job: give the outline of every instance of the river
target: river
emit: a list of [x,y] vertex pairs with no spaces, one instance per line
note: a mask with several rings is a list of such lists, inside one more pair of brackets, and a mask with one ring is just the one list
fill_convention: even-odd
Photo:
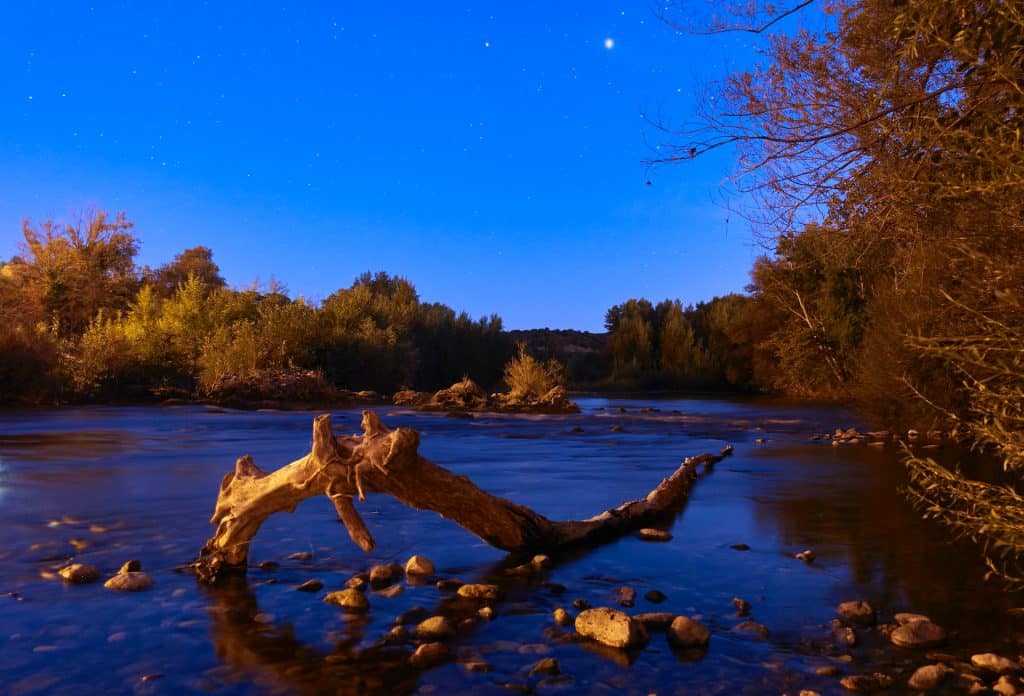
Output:
[[[879,633],[865,630],[854,647],[836,646],[829,625],[839,601],[865,599],[885,618],[900,610],[927,614],[951,633],[946,651],[958,656],[993,650],[1016,658],[1024,629],[1012,608],[1024,605],[1024,597],[985,579],[977,548],[954,542],[913,510],[897,492],[905,477],[897,447],[833,446],[810,436],[859,423],[843,409],[754,400],[688,399],[609,399],[581,398],[582,414],[571,416],[478,416],[470,421],[380,407],[384,422],[418,429],[422,455],[475,481],[480,487],[557,519],[587,517],[647,492],[688,456],[734,444],[735,453],[698,481],[688,503],[670,527],[672,541],[652,544],[629,536],[596,549],[561,556],[543,577],[523,579],[501,573],[506,556],[436,514],[408,509],[387,496],[372,496],[358,507],[379,545],[369,556],[351,544],[328,499],[315,499],[267,521],[252,544],[250,562],[277,561],[277,569],[251,568],[245,580],[209,589],[175,568],[191,560],[212,530],[208,522],[221,478],[244,452],[269,471],[308,452],[312,413],[235,411],[197,406],[130,408],[98,407],[0,413],[0,690],[4,693],[307,693],[373,691],[435,693],[510,693],[509,688],[547,693],[797,693],[802,689],[845,694],[836,677],[816,674],[821,667],[835,666],[842,675],[883,670],[901,680],[925,660],[921,651],[895,648]],[[451,646],[458,659],[422,673],[404,668],[404,652],[374,647],[400,613],[413,607],[442,608],[447,594],[433,584],[409,585],[392,599],[370,594],[371,612],[359,619],[348,618],[321,597],[374,563],[404,560],[414,553],[430,557],[441,577],[498,582],[506,590],[493,619],[462,630]],[[552,620],[552,609],[582,598],[595,606],[614,606],[613,589],[625,584],[638,590],[632,612],[665,611],[697,617],[713,632],[707,652],[678,654],[658,632],[643,651],[629,654],[570,641]],[[52,574],[72,558],[112,574],[128,559],[138,559],[156,581],[150,591],[120,594],[96,584],[67,586]],[[745,598],[768,634],[740,630],[733,597]],[[358,431],[358,411],[333,413],[336,431]],[[561,676],[529,675],[541,657],[556,657]],[[295,592],[296,585],[314,577],[325,583],[320,593]],[[489,672],[469,672],[466,660],[487,662]],[[653,588],[668,596],[660,605],[643,598]],[[812,564],[792,557],[806,548],[817,554]],[[309,560],[285,560],[295,552],[309,552]]]

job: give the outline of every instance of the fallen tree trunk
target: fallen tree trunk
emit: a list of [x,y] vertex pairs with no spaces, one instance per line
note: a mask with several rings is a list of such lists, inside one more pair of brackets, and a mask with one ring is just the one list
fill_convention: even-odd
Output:
[[249,544],[263,522],[272,514],[283,511],[292,512],[301,501],[320,494],[330,497],[352,540],[367,553],[374,548],[374,540],[355,508],[354,498],[364,499],[365,493],[387,493],[412,508],[431,510],[457,523],[486,542],[505,551],[550,550],[577,545],[596,543],[646,526],[677,509],[697,477],[698,466],[709,467],[732,451],[729,446],[718,455],[706,454],[689,458],[643,499],[631,501],[586,520],[554,522],[526,507],[484,492],[466,478],[438,466],[418,455],[419,436],[415,430],[404,428],[391,429],[384,426],[374,412],[363,411],[362,435],[333,436],[329,414],[316,417],[313,424],[313,445],[309,454],[269,474],[260,470],[248,454],[238,459],[235,469],[223,478],[211,523],[217,525],[214,535],[207,541],[193,567],[202,581],[213,582],[223,573],[246,569]]

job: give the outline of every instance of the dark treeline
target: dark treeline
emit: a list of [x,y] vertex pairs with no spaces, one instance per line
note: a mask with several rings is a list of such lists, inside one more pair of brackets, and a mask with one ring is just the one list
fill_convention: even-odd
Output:
[[7,403],[42,403],[79,400],[143,399],[188,396],[216,398],[234,383],[288,372],[315,383],[305,385],[307,393],[325,384],[355,390],[394,391],[403,388],[434,389],[450,385],[467,373],[486,386],[497,385],[515,348],[497,316],[475,320],[442,304],[423,303],[410,282],[382,273],[361,275],[350,287],[336,291],[317,306],[289,296],[275,283],[268,289],[228,289],[208,247],[189,248],[158,269],[140,268],[134,262],[140,244],[124,214],[112,218],[101,212],[76,225],[60,226],[47,222],[36,228],[25,224],[23,253],[0,266],[0,398]]

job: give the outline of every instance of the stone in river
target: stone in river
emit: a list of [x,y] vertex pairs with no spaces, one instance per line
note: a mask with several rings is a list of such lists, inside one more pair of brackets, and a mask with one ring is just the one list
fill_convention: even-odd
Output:
[[973,654],[971,660],[971,664],[977,667],[1000,674],[1015,671],[1020,669],[1019,663],[1011,659],[993,653]]
[[152,577],[146,573],[142,572],[126,572],[115,575],[104,583],[105,588],[118,591],[139,591],[144,590],[152,586],[154,581]]
[[383,587],[393,583],[403,574],[403,568],[396,563],[389,563],[376,565],[371,568],[369,574],[369,579],[371,587]]
[[449,650],[445,644],[438,642],[430,642],[420,645],[409,659],[410,664],[418,668],[425,668],[437,665],[448,660],[450,656]]
[[94,582],[101,578],[101,574],[99,570],[93,566],[79,563],[75,563],[63,568],[58,571],[61,577],[67,582],[73,584],[84,584]]
[[945,679],[953,670],[945,664],[940,664],[927,665],[920,667],[913,673],[908,681],[908,686],[913,689],[925,691],[938,688]]
[[534,665],[530,671],[530,676],[542,675],[556,675],[560,674],[560,667],[556,659],[552,657],[547,657],[542,659]]
[[496,585],[490,584],[476,583],[474,584],[466,584],[459,587],[456,593],[461,597],[471,599],[476,599],[490,601],[498,599],[500,592],[500,588]]
[[670,644],[678,648],[698,648],[706,646],[710,637],[710,631],[700,622],[685,616],[678,616],[673,620],[668,629],[667,637]]
[[640,614],[633,616],[634,620],[641,622],[648,631],[657,630],[667,630],[677,615],[667,612],[651,612]]
[[944,643],[946,639],[946,631],[939,626],[927,620],[919,620],[904,624],[895,629],[890,636],[890,640],[896,645],[903,647],[922,648],[935,647]]
[[661,591],[656,589],[653,589],[646,592],[644,596],[647,601],[654,603],[660,603],[666,600],[667,596]]
[[751,607],[750,603],[743,599],[735,596],[732,600],[732,604],[737,610],[739,616],[744,616],[748,615],[752,607]]
[[297,586],[296,590],[304,592],[315,592],[323,588],[323,583],[317,579],[310,579]]
[[418,624],[414,632],[415,637],[421,639],[431,641],[445,640],[454,637],[455,633],[455,628],[447,618],[442,616],[434,616],[425,620]]
[[139,560],[133,560],[126,561],[119,570],[118,573],[138,572],[142,570],[141,563]]
[[647,640],[647,634],[642,624],[624,613],[607,607],[599,607],[581,612],[575,621],[576,631],[583,636],[612,647],[621,648],[632,648],[642,646]]
[[418,555],[413,555],[407,560],[404,570],[407,575],[420,576],[426,576],[433,575],[435,571],[434,565],[429,559],[424,556]]
[[651,528],[644,528],[639,531],[637,535],[639,539],[646,541],[664,542],[672,539],[672,535],[667,531]]
[[872,606],[864,601],[846,601],[838,605],[837,610],[838,615],[844,620],[850,624],[858,626],[869,626],[875,624],[875,612]]
[[569,626],[572,622],[572,618],[565,609],[559,607],[554,610],[553,615],[555,622],[563,626]]
[[365,594],[357,590],[349,588],[340,591],[332,592],[325,596],[324,601],[336,605],[349,612],[366,612],[369,608],[369,602]]

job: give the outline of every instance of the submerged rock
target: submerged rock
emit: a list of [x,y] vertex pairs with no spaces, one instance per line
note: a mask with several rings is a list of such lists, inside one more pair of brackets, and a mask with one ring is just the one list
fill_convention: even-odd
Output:
[[648,631],[656,631],[667,630],[677,615],[669,612],[649,612],[636,615],[633,618],[643,624]]
[[641,623],[624,613],[607,607],[583,610],[575,620],[575,629],[579,634],[608,646],[619,648],[631,648],[638,647],[646,643],[648,638],[646,631]]
[[676,616],[668,627],[667,638],[669,643],[675,648],[701,648],[708,644],[711,632],[700,622],[685,616]]
[[769,637],[769,630],[762,624],[749,620],[740,623],[733,627],[733,631],[738,631],[752,633],[757,635],[761,638],[766,639]]
[[67,583],[74,584],[85,584],[97,581],[101,578],[101,572],[95,567],[90,565],[79,563],[74,563],[59,570],[58,573]]
[[368,611],[369,607],[369,602],[365,594],[357,590],[351,588],[329,593],[324,597],[324,601],[339,607],[349,612],[360,613]]
[[625,607],[630,607],[634,606],[636,597],[636,591],[634,588],[627,586],[615,587],[614,594],[617,603]]
[[399,625],[405,624],[418,623],[430,617],[430,611],[422,606],[415,606],[398,615],[393,622]]
[[425,668],[437,665],[448,660],[450,656],[449,648],[444,644],[439,642],[430,642],[420,645],[409,659],[411,665],[418,668]]
[[461,597],[471,599],[476,599],[489,601],[493,601],[499,598],[500,594],[500,589],[497,585],[478,583],[472,584],[465,584],[458,587],[457,594]]
[[311,579],[302,583],[296,587],[296,591],[309,592],[316,592],[323,588],[323,582],[317,579]]
[[875,673],[871,675],[852,675],[845,677],[840,680],[841,685],[845,688],[852,691],[864,693],[868,693],[885,689],[892,685],[893,681],[891,677],[882,673]]
[[561,673],[558,661],[552,657],[547,657],[542,659],[533,666],[530,671],[530,676],[543,675],[557,675]]
[[742,598],[738,597],[734,597],[732,600],[732,604],[736,609],[739,616],[747,616],[752,608],[749,602]]
[[838,605],[837,610],[837,614],[845,621],[856,626],[869,626],[874,625],[876,618],[874,609],[870,604],[864,601],[847,601]]
[[563,626],[568,626],[573,622],[572,618],[566,610],[560,607],[554,610],[553,617],[556,623]]
[[661,591],[656,589],[652,589],[645,593],[644,597],[648,601],[657,604],[662,602],[666,600],[667,596]]

